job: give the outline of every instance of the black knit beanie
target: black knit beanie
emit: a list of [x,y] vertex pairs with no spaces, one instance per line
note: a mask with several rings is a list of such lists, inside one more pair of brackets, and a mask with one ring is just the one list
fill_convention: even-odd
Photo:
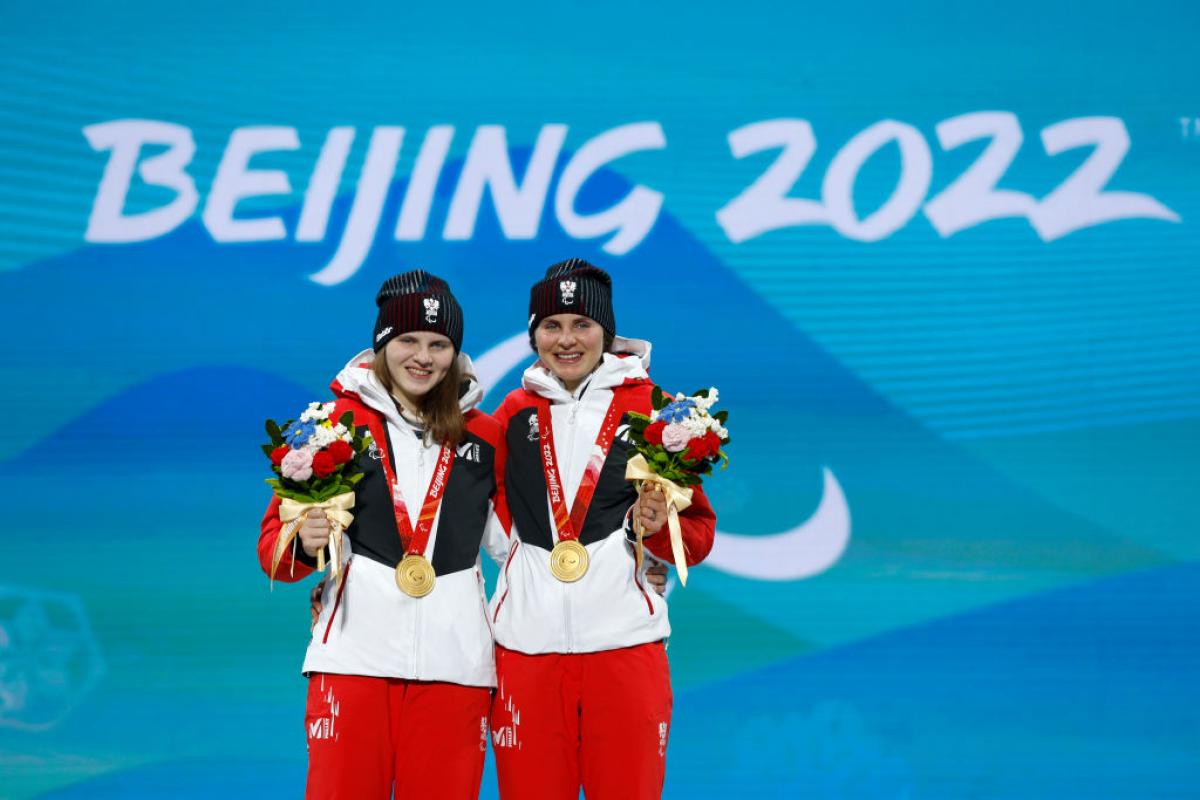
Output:
[[374,350],[379,353],[394,336],[412,331],[428,331],[443,334],[451,340],[456,351],[461,351],[463,331],[463,317],[461,309],[446,281],[422,270],[415,270],[396,275],[386,280],[378,291],[376,301],[379,311],[374,331]]
[[615,321],[612,302],[612,280],[608,273],[580,258],[572,258],[553,265],[547,269],[545,278],[531,287],[529,310],[529,330],[531,334],[543,318],[557,314],[579,314],[595,320],[610,337],[615,335]]

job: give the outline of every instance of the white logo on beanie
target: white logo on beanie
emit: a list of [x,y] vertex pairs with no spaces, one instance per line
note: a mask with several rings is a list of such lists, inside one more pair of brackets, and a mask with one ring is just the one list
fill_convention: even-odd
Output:
[[435,298],[424,298],[424,304],[426,311],[425,318],[428,323],[434,323],[437,321],[437,317],[440,306],[440,301]]
[[575,297],[575,293],[577,289],[577,282],[573,280],[562,280],[559,285],[563,303],[567,305],[573,304]]
[[377,343],[383,338],[392,332],[393,327],[389,326],[380,331],[375,338],[375,342]]

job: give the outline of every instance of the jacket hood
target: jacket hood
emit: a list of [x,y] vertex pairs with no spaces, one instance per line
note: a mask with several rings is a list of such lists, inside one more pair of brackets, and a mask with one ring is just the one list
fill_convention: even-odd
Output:
[[[385,418],[399,426],[414,427],[414,421],[401,416],[394,401],[375,375],[373,365],[376,355],[373,350],[367,349],[350,359],[338,374],[330,386],[337,397],[354,397],[385,416]],[[484,392],[476,376],[472,361],[465,353],[458,353],[457,362],[463,377],[463,385],[460,389],[459,406],[464,413],[475,407],[482,399]]]
[[563,402],[577,399],[590,388],[604,389],[618,386],[629,380],[648,380],[648,371],[652,346],[650,341],[616,336],[609,352],[604,353],[595,370],[581,382],[574,392],[568,391],[558,378],[539,360],[523,372],[522,386],[525,390],[554,402]]

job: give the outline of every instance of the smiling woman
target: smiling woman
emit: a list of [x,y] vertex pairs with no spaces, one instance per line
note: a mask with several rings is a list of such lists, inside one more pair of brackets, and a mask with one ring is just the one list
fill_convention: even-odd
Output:
[[569,391],[574,391],[585,377],[595,369],[607,347],[611,345],[613,337],[602,329],[598,323],[588,317],[575,314],[556,314],[542,319],[533,333],[534,347],[543,363],[547,364],[560,379]]
[[[630,540],[634,519],[646,529],[646,548],[656,557],[671,558],[669,534],[660,533],[667,518],[665,502],[657,492],[639,493],[624,476],[633,447],[619,432],[629,412],[648,413],[654,386],[647,373],[650,343],[616,337],[610,275],[580,258],[553,265],[530,293],[530,341],[539,358],[496,412],[506,442],[503,469],[510,550],[492,599],[491,617],[497,648],[498,689],[491,720],[501,798],[577,798],[581,787],[587,797],[658,798],[662,791],[673,701],[664,639],[670,634],[666,601],[646,588],[651,559],[639,563]],[[701,488],[695,487],[692,504],[679,516],[689,565],[704,559],[713,544],[715,516]]]
[[[480,785],[491,688],[495,685],[494,658],[479,567],[481,545],[489,528],[496,491],[496,459],[502,451],[496,421],[473,407],[483,396],[468,358],[460,352],[464,318],[447,283],[420,270],[388,278],[378,293],[374,348],[354,356],[334,381],[335,417],[351,412],[356,428],[370,432],[373,443],[357,461],[363,479],[354,487],[354,520],[345,531],[348,556],[339,579],[326,582],[303,667],[309,681],[306,718],[309,763],[308,798],[350,797],[367,799],[416,796],[475,799]],[[299,527],[299,548],[286,548],[276,574],[283,580],[299,580],[311,574],[317,556],[335,535],[322,511],[315,511]],[[264,516],[259,555],[272,554],[281,529],[276,500]],[[444,769],[420,769],[436,760]]]
[[463,421],[458,395],[462,379],[454,343],[445,335],[433,332],[414,331],[405,333],[388,341],[381,358],[376,356],[372,364],[375,375],[404,411],[415,418],[424,419],[433,441],[446,441],[457,444],[462,437]]

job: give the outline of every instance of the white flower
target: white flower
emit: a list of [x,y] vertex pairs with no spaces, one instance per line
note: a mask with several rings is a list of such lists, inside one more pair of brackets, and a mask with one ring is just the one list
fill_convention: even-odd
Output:
[[309,404],[307,409],[300,415],[300,421],[319,421],[327,419],[332,412],[335,402],[320,403],[314,402]]
[[696,405],[701,411],[706,412],[718,401],[718,390],[714,387],[710,387],[708,393],[708,397],[698,396],[694,398]]
[[702,437],[709,428],[708,418],[693,414],[681,422],[679,424],[687,430],[690,438]]
[[319,449],[326,447],[331,444],[339,438],[335,433],[332,428],[326,425],[318,425],[307,443]]
[[348,441],[353,437],[348,437],[348,430],[345,425],[339,423],[333,427],[333,431],[338,438]]

